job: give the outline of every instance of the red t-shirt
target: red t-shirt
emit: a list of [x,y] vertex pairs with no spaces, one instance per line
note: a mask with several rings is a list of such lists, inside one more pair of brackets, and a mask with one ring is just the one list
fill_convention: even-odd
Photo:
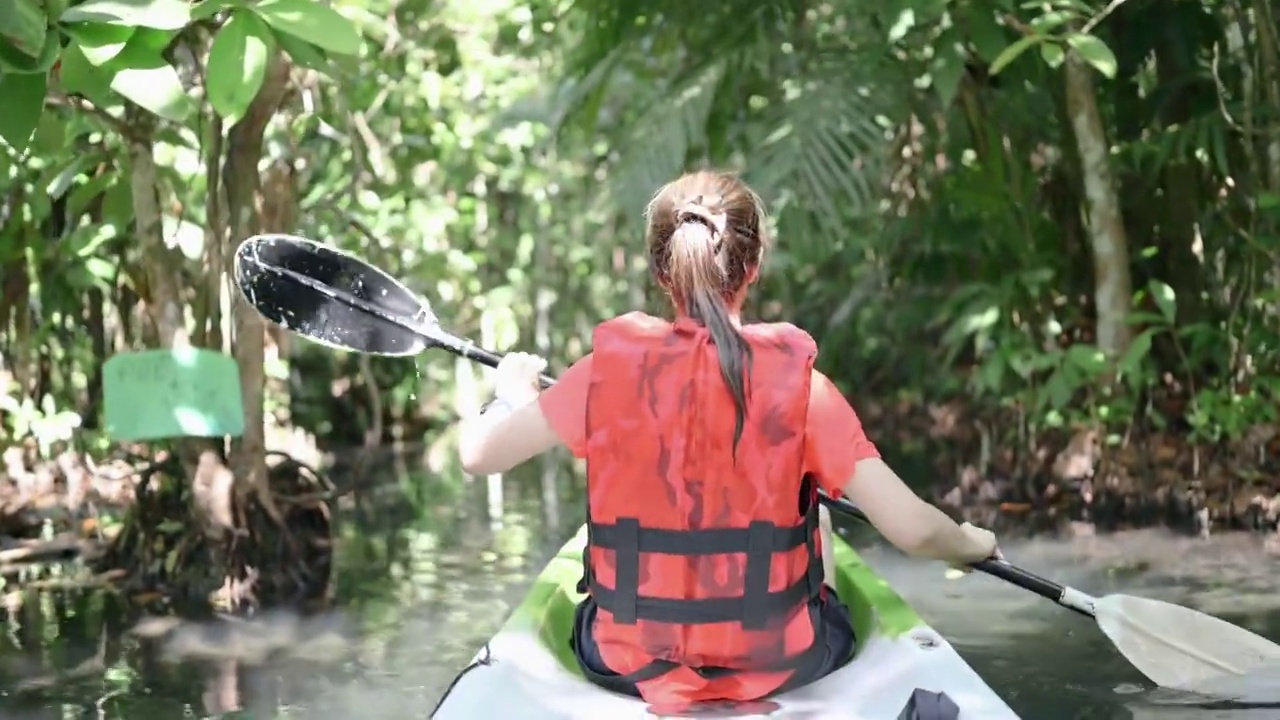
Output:
[[[824,375],[815,372],[815,381],[811,385],[805,432],[806,440],[805,472],[815,475],[821,488],[836,498],[842,493],[842,487],[853,475],[856,464],[861,460],[880,457],[878,450],[865,434],[857,414],[833,383]],[[592,373],[592,355],[588,354],[577,362],[551,387],[542,392],[539,398],[540,407],[549,424],[575,457],[586,457],[586,418],[587,394]]]

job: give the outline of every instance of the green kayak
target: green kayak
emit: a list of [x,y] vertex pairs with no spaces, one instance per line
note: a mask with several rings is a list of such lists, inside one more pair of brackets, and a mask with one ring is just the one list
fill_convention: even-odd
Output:
[[[1017,719],[1016,715],[940,635],[931,629],[913,610],[847,543],[836,537],[837,590],[852,609],[859,649],[854,661],[816,683],[738,708],[717,707],[708,717],[763,717],[814,720],[896,720],[900,718],[984,720]],[[581,559],[586,537],[584,528],[560,550],[538,577],[531,591],[505,624],[454,683],[433,716],[438,720],[472,720],[495,717],[504,720],[613,720],[669,717],[654,714],[643,701],[605,691],[587,682],[578,671],[569,643],[575,606],[582,598],[574,588],[582,572]],[[908,705],[918,705],[915,716]]]

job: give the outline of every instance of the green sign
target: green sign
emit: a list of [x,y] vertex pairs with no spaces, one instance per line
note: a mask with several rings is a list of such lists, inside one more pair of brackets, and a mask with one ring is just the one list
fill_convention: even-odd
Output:
[[233,357],[211,350],[187,347],[118,354],[108,359],[103,368],[103,386],[106,429],[112,439],[118,441],[144,441],[183,437],[241,436],[245,427],[237,364]]

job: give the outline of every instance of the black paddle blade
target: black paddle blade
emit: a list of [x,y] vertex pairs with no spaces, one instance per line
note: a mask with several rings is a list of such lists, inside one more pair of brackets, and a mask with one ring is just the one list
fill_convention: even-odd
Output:
[[235,279],[242,294],[265,319],[321,344],[357,352],[395,356],[415,355],[433,346],[439,323],[424,300],[376,267],[336,249],[295,236],[270,234],[251,237],[241,244],[235,255]]

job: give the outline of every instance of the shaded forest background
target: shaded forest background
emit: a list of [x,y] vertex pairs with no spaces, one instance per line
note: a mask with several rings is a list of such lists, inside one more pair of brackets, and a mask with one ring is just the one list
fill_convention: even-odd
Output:
[[0,516],[18,517],[35,503],[128,502],[132,483],[100,472],[120,452],[101,433],[103,361],[116,352],[190,344],[235,353],[249,427],[230,460],[241,494],[272,495],[265,448],[312,458],[353,446],[420,446],[441,482],[462,482],[448,459],[452,420],[480,400],[483,374],[448,355],[396,360],[336,353],[267,329],[229,286],[230,253],[254,232],[293,232],[357,252],[429,298],[449,327],[492,348],[533,350],[561,369],[586,351],[594,323],[635,307],[664,307],[646,274],[640,213],[651,192],[684,169],[708,164],[738,169],[770,201],[779,238],[750,311],[761,320],[790,319],[819,339],[821,367],[849,393],[876,442],[921,488],[951,505],[1016,517],[1040,508],[1111,525],[1164,521],[1194,527],[1273,527],[1280,511],[1276,404],[1280,391],[1280,28],[1268,0],[847,1],[759,0],[696,5],[671,1],[279,0],[15,0],[0,9],[0,441]]

